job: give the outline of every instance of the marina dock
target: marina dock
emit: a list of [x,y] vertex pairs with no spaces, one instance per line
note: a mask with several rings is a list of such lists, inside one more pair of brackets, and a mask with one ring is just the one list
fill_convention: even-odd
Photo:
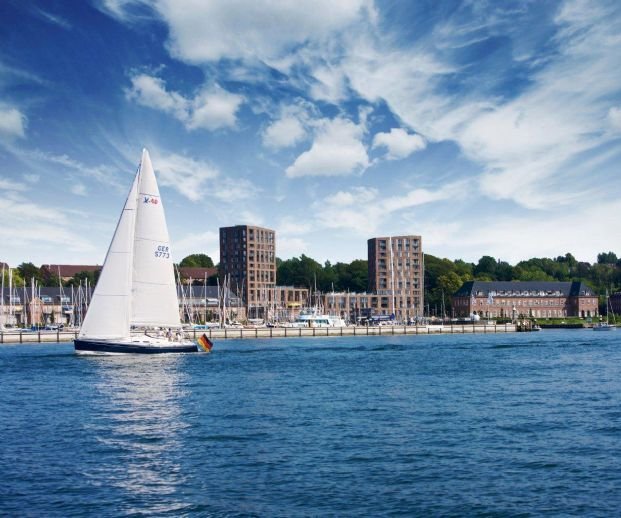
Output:
[[[506,333],[519,331],[514,324],[476,324],[432,325],[410,326],[357,326],[335,327],[283,327],[231,328],[194,329],[185,331],[195,340],[204,333],[212,340],[229,339],[252,339],[316,337],[366,336],[407,335],[497,333]],[[62,330],[48,331],[6,331],[0,332],[0,344],[69,342],[78,337],[78,330]]]

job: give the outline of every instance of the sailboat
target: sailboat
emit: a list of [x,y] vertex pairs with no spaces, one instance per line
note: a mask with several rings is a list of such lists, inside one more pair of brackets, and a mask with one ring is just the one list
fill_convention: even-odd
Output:
[[143,149],[141,161],[112,239],[91,301],[74,344],[76,353],[177,353],[198,351],[197,344],[184,338],[181,325],[169,236],[159,190],[148,151]]
[[593,325],[592,329],[595,331],[612,331],[616,329],[616,325],[609,323],[609,314],[612,313],[613,315],[613,323],[614,321],[614,313],[612,312],[612,308],[610,304],[610,299],[608,295],[608,291],[606,291],[606,322],[599,322]]

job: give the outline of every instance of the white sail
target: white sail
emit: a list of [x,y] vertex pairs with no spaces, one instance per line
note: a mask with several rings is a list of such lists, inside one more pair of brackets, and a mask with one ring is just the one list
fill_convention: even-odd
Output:
[[139,176],[139,171],[134,180],[118,223],[104,262],[100,276],[79,333],[80,338],[122,339],[130,336],[131,286],[135,218]]
[[131,323],[138,326],[181,327],[172,256],[164,211],[156,179],[148,152],[143,150],[140,172],[135,226],[132,286],[132,310]]

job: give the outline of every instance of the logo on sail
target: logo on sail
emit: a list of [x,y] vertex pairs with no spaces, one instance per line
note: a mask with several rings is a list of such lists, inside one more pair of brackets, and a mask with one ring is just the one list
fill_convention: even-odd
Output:
[[157,198],[149,196],[144,196],[143,204],[144,203],[158,204],[159,202]]

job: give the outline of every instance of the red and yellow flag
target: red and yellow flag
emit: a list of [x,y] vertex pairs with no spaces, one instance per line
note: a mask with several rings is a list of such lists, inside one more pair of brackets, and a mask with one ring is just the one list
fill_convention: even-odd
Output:
[[198,338],[198,343],[201,348],[207,353],[211,352],[212,348],[213,348],[213,344],[206,334],[203,334],[202,336]]

